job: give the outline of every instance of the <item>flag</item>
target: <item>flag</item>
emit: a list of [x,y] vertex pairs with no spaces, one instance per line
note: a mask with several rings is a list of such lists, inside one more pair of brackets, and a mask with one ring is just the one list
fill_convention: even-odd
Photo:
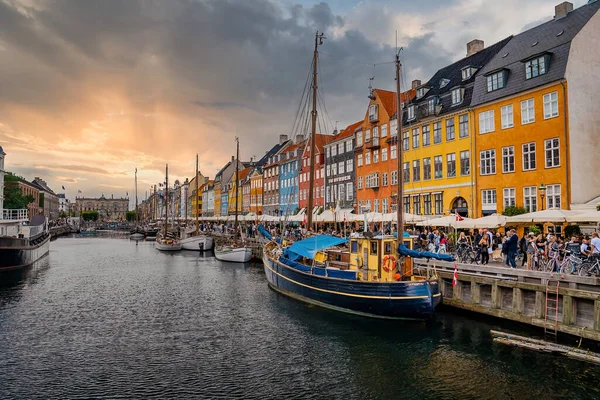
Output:
[[458,214],[456,214],[456,221],[459,222],[464,220],[465,219]]
[[454,271],[452,283],[452,286],[455,287],[458,285],[458,274],[457,265],[455,262],[454,267]]
[[63,184],[62,189],[62,190],[66,190]]

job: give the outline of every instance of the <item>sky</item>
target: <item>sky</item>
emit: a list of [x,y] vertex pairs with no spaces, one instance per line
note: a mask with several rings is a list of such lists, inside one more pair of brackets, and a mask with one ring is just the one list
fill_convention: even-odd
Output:
[[[201,173],[212,178],[235,153],[235,136],[240,138],[241,159],[259,158],[277,142],[280,134],[292,135],[294,120],[311,63],[315,30],[325,32],[326,40],[320,48],[319,86],[327,113],[323,113],[324,125],[341,128],[363,118],[367,107],[369,78],[374,77],[373,86],[394,91],[394,58],[396,42],[402,47],[403,91],[414,78],[426,82],[438,69],[466,56],[466,43],[473,39],[483,39],[486,46],[552,18],[557,0],[361,0],[169,0],[0,0],[0,144],[6,153],[5,168],[30,180],[39,175],[58,193],[66,189],[67,197],[74,198],[80,190],[85,197],[134,194],[134,168],[138,168],[139,199],[143,199],[152,185],[164,180],[165,163],[169,163],[169,181],[194,175],[195,157],[199,153]],[[585,4],[585,0],[574,0],[575,8]]]

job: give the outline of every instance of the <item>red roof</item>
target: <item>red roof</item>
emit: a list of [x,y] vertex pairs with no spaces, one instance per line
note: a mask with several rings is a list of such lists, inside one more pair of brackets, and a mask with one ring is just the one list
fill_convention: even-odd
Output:
[[242,180],[246,178],[250,172],[252,168],[250,167],[244,169],[240,171],[239,172],[239,180]]
[[343,130],[338,134],[334,136],[332,141],[335,141],[353,136],[357,128],[361,127],[364,121],[362,120],[361,120],[350,125]]
[[[374,89],[374,94],[376,94],[379,98],[389,117],[391,117],[396,114],[397,107],[396,100],[396,92],[379,89]],[[401,102],[407,102],[413,99],[416,95],[416,89],[411,89],[401,93]]]

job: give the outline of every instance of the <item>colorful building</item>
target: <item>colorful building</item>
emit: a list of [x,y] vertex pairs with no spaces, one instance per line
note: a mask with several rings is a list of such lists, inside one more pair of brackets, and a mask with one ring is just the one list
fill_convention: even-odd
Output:
[[[324,145],[328,143],[333,137],[332,135],[316,134],[315,147],[315,159],[313,195],[313,207],[324,207],[325,191],[325,168]],[[309,188],[310,184],[309,180],[310,172],[311,146],[312,137],[310,137],[301,155],[301,168],[299,172],[299,207],[304,208],[308,207]]]
[[279,164],[279,184],[280,210],[279,215],[287,216],[296,214],[299,208],[298,199],[298,176],[300,168],[300,157],[304,149],[306,142],[302,135],[297,135],[295,139],[295,143],[286,148],[283,154],[283,158]]
[[215,215],[215,203],[214,190],[215,186],[214,184],[214,180],[209,180],[202,186],[202,202],[203,206],[202,211],[202,217],[211,217]]
[[236,192],[236,174],[235,170],[229,186],[228,199],[228,215],[236,215],[236,202],[237,204],[237,214],[240,215],[242,214],[243,206],[243,191],[242,186],[251,171],[252,167],[248,167],[239,171],[239,184],[237,187],[237,195]]
[[593,161],[598,157],[600,146],[597,136],[600,119],[596,106],[600,101],[600,79],[598,79],[600,27],[600,2],[591,2],[573,11],[573,5],[566,2],[556,6],[554,19],[516,35],[487,64],[477,76],[471,105],[476,123],[475,149],[477,190],[475,217],[503,211],[507,206],[520,206],[532,211],[553,208],[594,208],[600,200],[600,175],[596,174],[597,166]]
[[363,119],[347,127],[332,138],[331,142],[324,145],[325,153],[325,203],[326,207],[336,209],[355,209],[355,190],[356,172],[354,166],[355,161],[354,146],[355,133],[361,130],[363,123]]
[[263,211],[263,178],[262,167],[256,167],[250,175],[250,202],[249,211],[258,215],[262,215]]

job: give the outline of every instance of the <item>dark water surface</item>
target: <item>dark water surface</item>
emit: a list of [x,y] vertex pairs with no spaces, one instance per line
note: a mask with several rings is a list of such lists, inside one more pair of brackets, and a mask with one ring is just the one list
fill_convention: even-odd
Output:
[[396,323],[358,318],[307,306],[269,290],[261,267],[219,263],[212,256],[193,253],[163,254],[155,250],[152,243],[100,238],[67,238],[52,242],[50,257],[22,275],[0,274],[0,399],[182,398],[307,399],[517,399],[600,398],[600,371],[597,367],[563,358],[492,344],[489,329],[524,329],[507,323],[500,326],[478,317],[442,311],[433,323]]

